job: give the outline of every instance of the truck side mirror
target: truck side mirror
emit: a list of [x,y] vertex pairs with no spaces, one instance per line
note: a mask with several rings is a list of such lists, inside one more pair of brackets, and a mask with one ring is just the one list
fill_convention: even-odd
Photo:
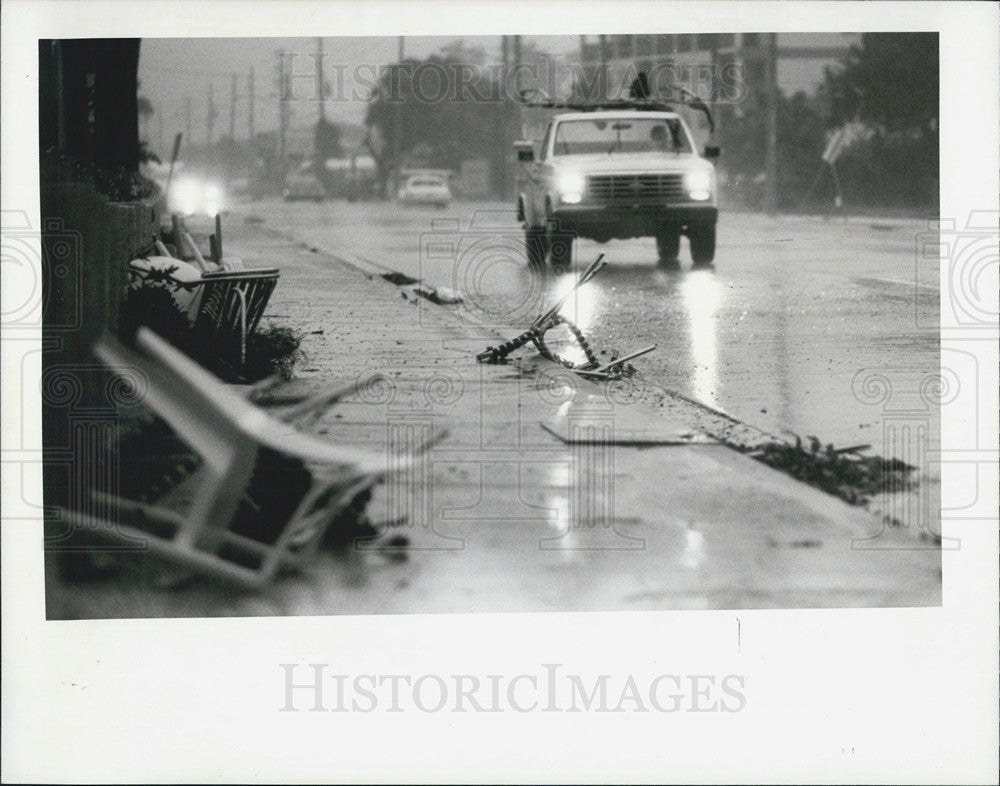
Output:
[[720,153],[720,147],[713,145],[706,145],[704,152],[704,157],[710,159],[714,159],[719,157]]
[[518,141],[513,144],[517,153],[517,160],[520,162],[530,162],[534,161],[534,154],[533,143],[529,141]]

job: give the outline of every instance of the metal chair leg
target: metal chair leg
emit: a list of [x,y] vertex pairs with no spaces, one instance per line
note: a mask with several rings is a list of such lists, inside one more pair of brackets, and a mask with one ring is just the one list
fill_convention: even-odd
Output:
[[234,288],[240,299],[240,306],[241,328],[240,334],[241,340],[241,369],[245,364],[247,334],[246,325],[247,321],[246,306],[246,291],[242,288],[238,286]]

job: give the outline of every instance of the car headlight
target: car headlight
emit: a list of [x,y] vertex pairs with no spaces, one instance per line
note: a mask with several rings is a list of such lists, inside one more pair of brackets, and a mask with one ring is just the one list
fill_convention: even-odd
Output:
[[219,213],[221,209],[223,193],[221,187],[215,184],[207,184],[204,188],[204,210],[209,216],[213,216]]
[[699,169],[687,172],[685,176],[685,186],[691,199],[696,200],[706,200],[710,199],[712,190],[712,172],[708,170]]
[[579,203],[582,199],[583,192],[585,188],[585,177],[581,172],[573,171],[561,172],[557,177],[556,185],[561,201],[568,204],[572,204]]
[[201,203],[201,188],[199,182],[192,178],[184,178],[177,181],[172,188],[171,200],[173,208],[185,214],[192,214],[198,211]]

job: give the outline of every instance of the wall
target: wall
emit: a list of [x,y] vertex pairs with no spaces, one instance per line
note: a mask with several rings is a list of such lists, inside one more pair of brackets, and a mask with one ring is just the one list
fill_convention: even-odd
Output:
[[87,455],[77,455],[81,449],[93,449],[94,445],[82,446],[72,436],[82,414],[90,419],[108,417],[114,412],[114,393],[107,373],[98,367],[90,352],[94,341],[105,331],[115,330],[128,278],[128,262],[151,248],[164,213],[162,201],[153,199],[130,203],[110,203],[86,183],[68,181],[41,184],[43,293],[43,350],[42,375],[43,439],[46,452],[45,492],[47,504],[64,504],[79,484],[72,479],[89,461]]

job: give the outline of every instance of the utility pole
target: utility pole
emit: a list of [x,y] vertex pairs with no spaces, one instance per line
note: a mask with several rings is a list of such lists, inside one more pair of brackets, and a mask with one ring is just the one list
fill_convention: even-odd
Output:
[[186,138],[189,145],[193,143],[192,124],[192,99],[190,95],[185,96],[186,133]]
[[[393,186],[394,192],[399,184],[399,173],[402,168],[402,121],[402,95],[398,95],[394,104],[393,118],[394,122],[394,155],[393,160],[396,171],[396,177]],[[405,55],[405,43],[404,36],[398,36],[398,56],[397,61],[400,69],[396,75],[399,79],[394,81],[396,85],[401,86],[402,80],[401,68]],[[392,99],[393,86],[391,83],[389,92]]]
[[254,72],[252,66],[249,71],[248,80],[248,133],[251,144],[255,136],[255,130],[254,126],[255,122],[255,95]]
[[323,37],[317,37],[317,50],[315,68],[316,68],[317,92],[319,99],[318,119],[320,124],[325,124],[325,94],[323,78],[323,60],[324,56],[323,49]]
[[766,119],[766,208],[769,213],[776,213],[778,201],[778,162],[777,139],[779,94],[777,84],[777,33],[765,34],[765,69]]
[[514,87],[516,96],[520,95],[520,66],[522,58],[521,35],[514,35],[513,38],[512,66],[515,70],[515,80]]
[[213,94],[213,86],[211,81],[208,82],[208,99],[207,122],[207,145],[210,149],[213,139],[213,130],[215,115],[215,110]]
[[286,139],[288,120],[288,103],[285,97],[289,95],[289,76],[286,72],[285,63],[282,52],[278,52],[279,72],[279,88],[278,92],[279,104],[279,156],[282,168],[284,167],[286,155]]
[[236,125],[237,82],[237,77],[236,73],[231,73],[231,97],[230,120],[229,136],[232,141],[235,141]]
[[[512,121],[512,126],[507,143],[508,170],[512,173],[510,193],[507,197],[512,199],[517,190],[516,161],[514,157],[513,142],[521,138],[522,115],[520,103],[510,102]],[[512,59],[515,72],[514,86],[515,96],[520,98],[520,92],[522,52],[521,35],[514,35]]]
[[510,72],[510,36],[504,35],[501,38],[502,83],[504,87],[503,104],[503,121],[501,125],[501,141],[496,152],[496,162],[498,166],[500,193],[504,199],[508,199],[508,178],[507,153],[509,145],[510,111],[511,105],[510,98],[506,91]]
[[598,98],[603,99],[607,97],[607,83],[608,55],[607,36],[603,34],[598,36],[599,48],[599,69],[597,78],[598,92]]

